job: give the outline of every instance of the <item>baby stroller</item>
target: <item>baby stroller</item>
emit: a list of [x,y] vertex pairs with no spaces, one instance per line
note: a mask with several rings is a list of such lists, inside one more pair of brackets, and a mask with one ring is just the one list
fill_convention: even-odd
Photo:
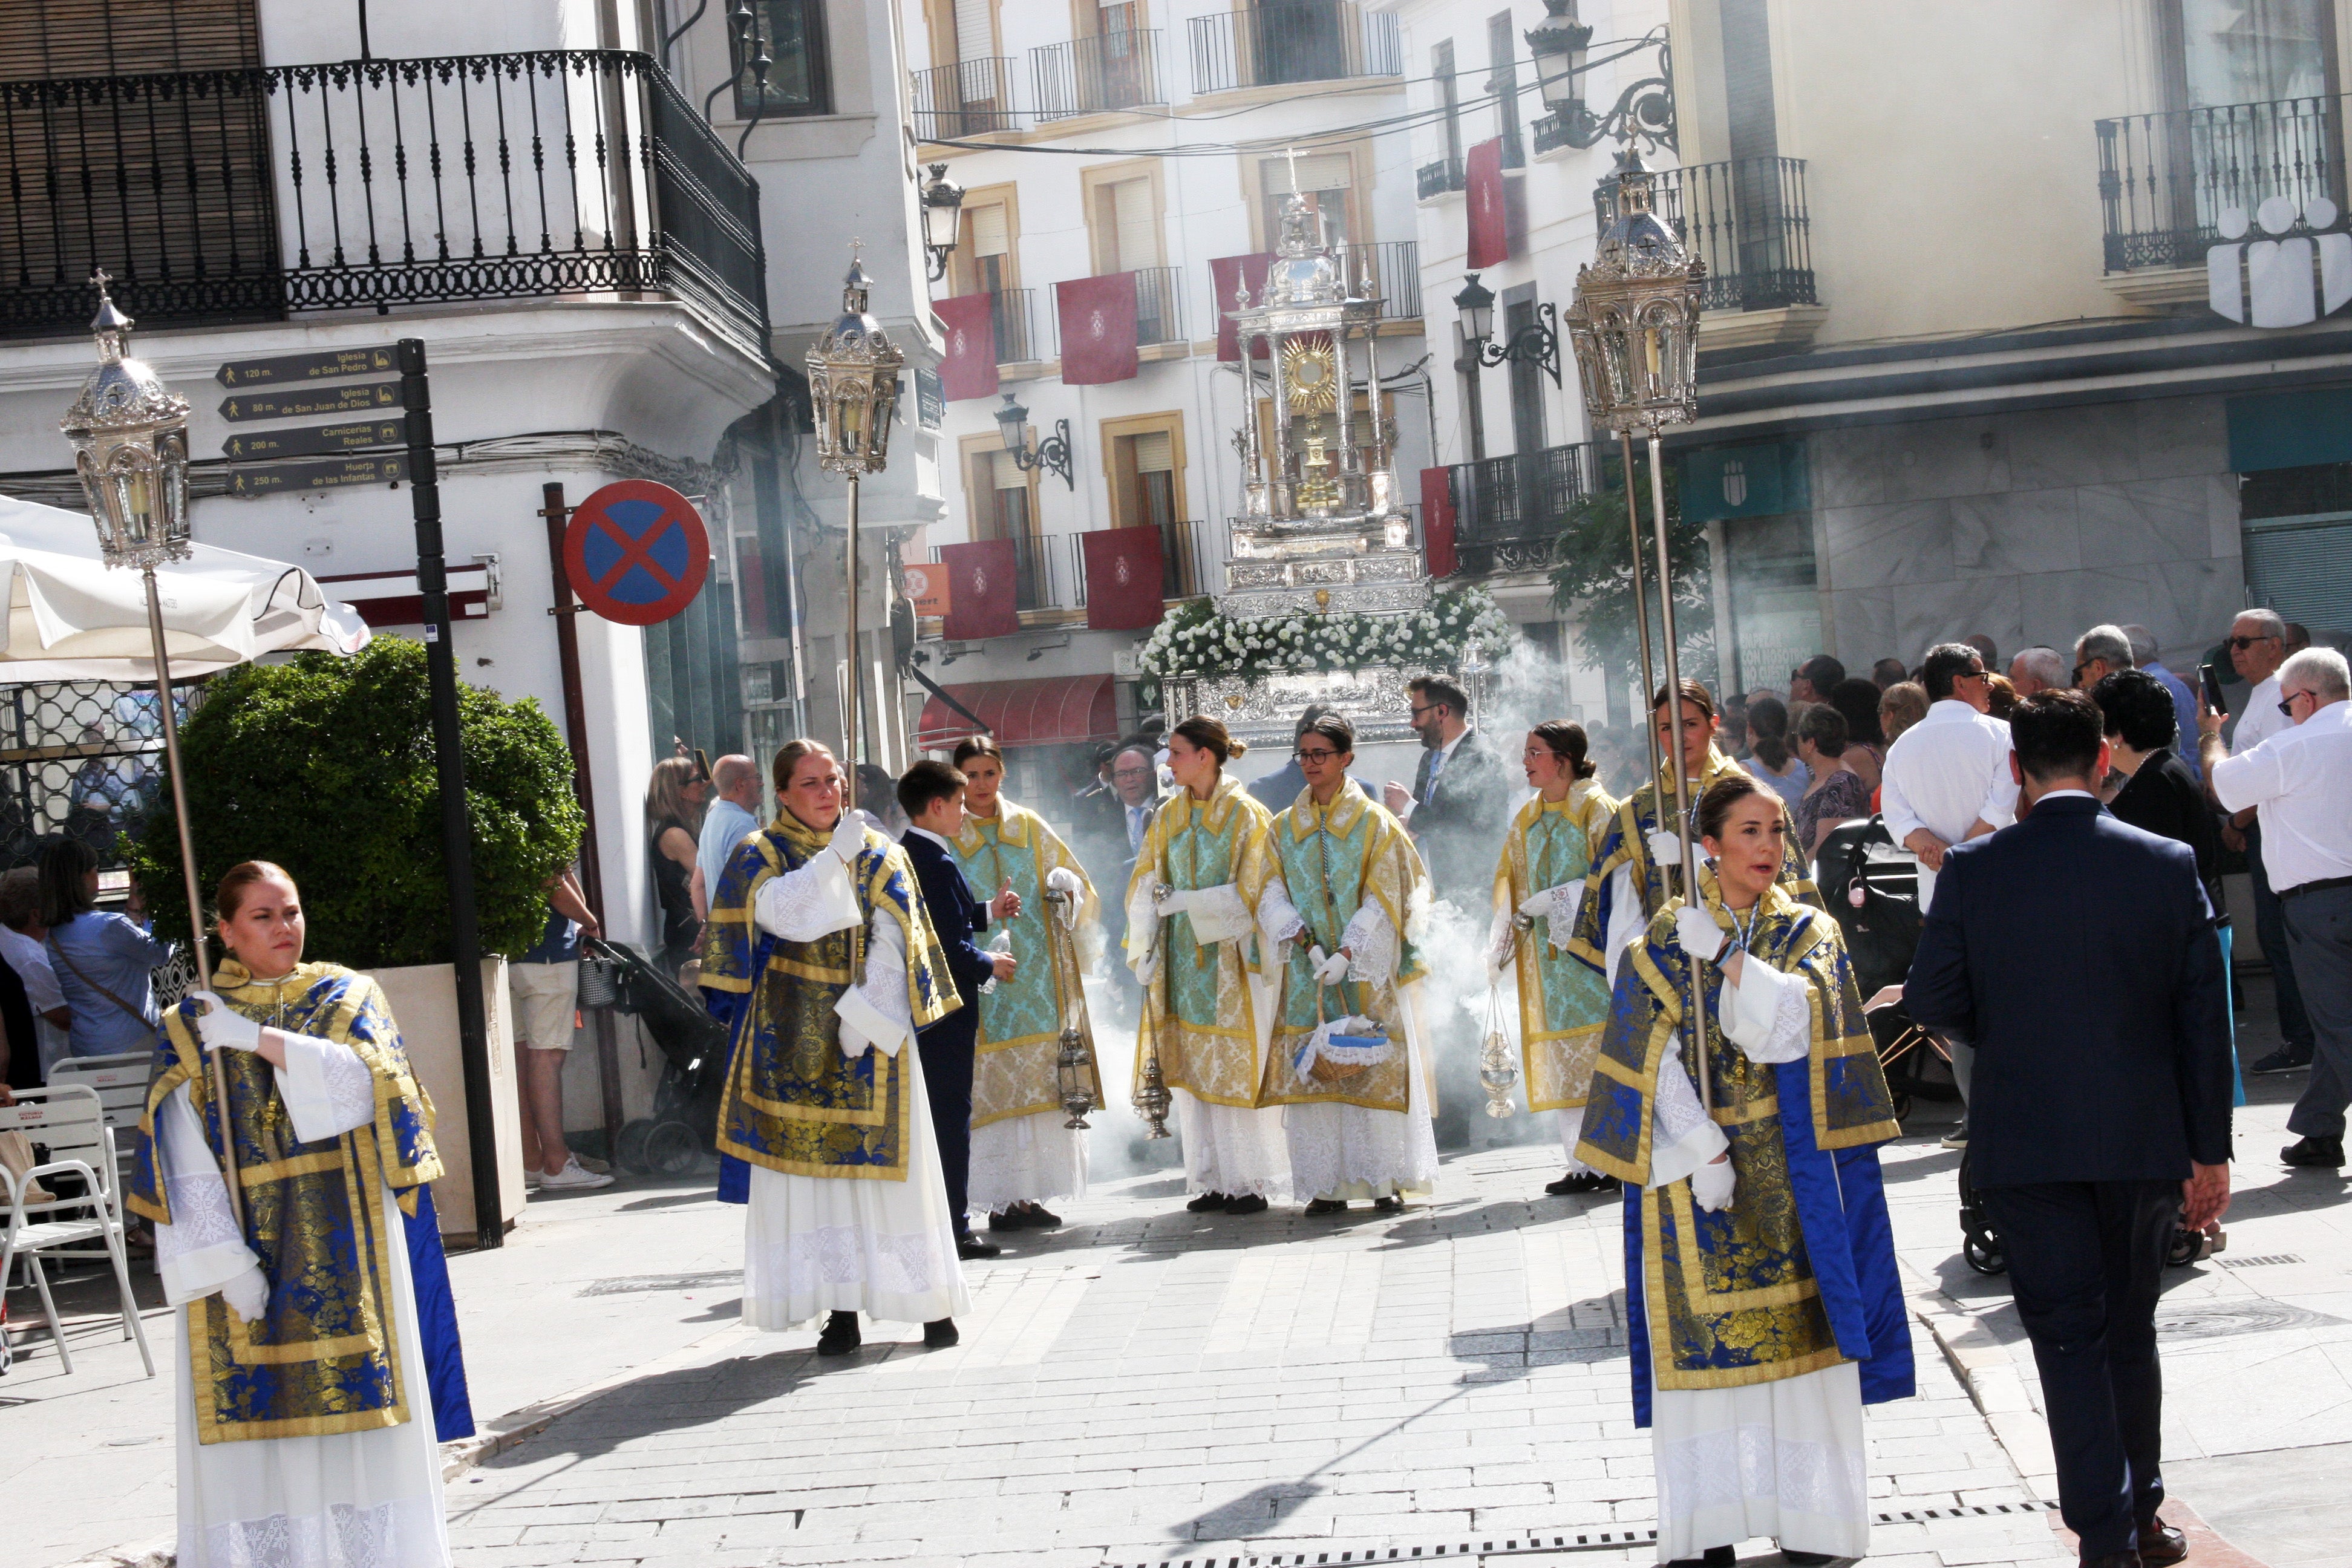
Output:
[[728,1042],[726,1030],[674,976],[636,951],[587,937],[579,993],[583,1008],[603,1006],[636,1017],[666,1058],[650,1116],[627,1121],[620,1129],[613,1153],[616,1163],[637,1173],[674,1175],[688,1173],[714,1145],[719,1105],[724,1080]]

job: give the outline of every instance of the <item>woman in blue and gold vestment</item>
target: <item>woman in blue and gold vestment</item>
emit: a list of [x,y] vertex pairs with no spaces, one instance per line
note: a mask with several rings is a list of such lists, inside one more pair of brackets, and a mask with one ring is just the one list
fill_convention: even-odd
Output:
[[[959,744],[952,763],[967,776],[964,826],[951,847],[969,885],[982,901],[1000,900],[1007,889],[1017,896],[1017,913],[1003,917],[1001,904],[992,903],[991,920],[1008,931],[1017,971],[979,997],[968,1196],[971,1207],[991,1214],[991,1229],[1055,1226],[1061,1220],[1041,1204],[1045,1198],[1085,1195],[1087,1166],[1087,1133],[1066,1127],[1057,1066],[1065,1015],[1092,1039],[1079,968],[1102,948],[1097,896],[1076,856],[1040,816],[1003,797],[1004,759],[995,742],[982,735]],[[1048,920],[1066,922],[1076,963],[1066,973],[1056,963]],[[1097,1072],[1087,1068],[1094,1107],[1105,1104]],[[1069,901],[1048,901],[1048,890]]]
[[[1614,817],[1598,843],[1570,952],[1606,977],[1613,990],[1621,954],[1644,933],[1650,922],[1671,898],[1680,895],[1680,838],[1675,812],[1672,765],[1664,748],[1681,744],[1691,810],[1711,784],[1727,776],[1750,776],[1713,743],[1718,720],[1713,697],[1703,684],[1686,678],[1681,681],[1678,725],[1667,719],[1667,691],[1662,686],[1654,696],[1653,719],[1660,748],[1660,773],[1618,803]],[[1784,844],[1779,879],[1793,900],[1818,908],[1822,906],[1807,873],[1807,859],[1790,835]]]
[[[1615,1179],[1591,1170],[1575,1158],[1593,1061],[1609,1007],[1605,979],[1569,951],[1598,848],[1615,814],[1615,805],[1595,782],[1585,731],[1572,721],[1538,722],[1528,734],[1522,757],[1526,780],[1538,793],[1520,808],[1508,830],[1495,874],[1489,966],[1497,978],[1507,965],[1515,979],[1520,1016],[1524,1082],[1530,1113],[1555,1112],[1569,1171],[1545,1187],[1554,1196],[1614,1190]],[[1515,916],[1532,921],[1520,932]]]
[[1175,1107],[1193,1212],[1257,1213],[1289,1183],[1280,1111],[1259,1110],[1259,1088],[1276,1005],[1273,932],[1286,930],[1297,919],[1281,889],[1268,845],[1269,812],[1222,770],[1245,749],[1214,720],[1195,716],[1169,734],[1170,765],[1180,789],[1160,805],[1144,837],[1127,893],[1127,960],[1145,994],[1137,1059],[1138,1079],[1154,1049]]
[[[1678,1563],[1732,1563],[1737,1542],[1773,1536],[1792,1563],[1866,1554],[1869,1514],[1862,1406],[1913,1393],[1913,1365],[1876,1149],[1899,1130],[1836,923],[1796,901],[1780,880],[1787,827],[1779,799],[1741,773],[1709,785],[1696,823],[1715,865],[1695,906],[1672,900],[1626,957],[1612,1000],[1578,1156],[1624,1182],[1628,1312],[1635,1423],[1652,1427],[1662,1554]],[[1700,1054],[1694,1064],[1685,1014],[1694,963],[1705,1000]]]
[[[1349,1200],[1370,1198],[1380,1210],[1402,1209],[1405,1194],[1432,1192],[1437,1169],[1431,1077],[1410,987],[1426,973],[1419,941],[1431,898],[1428,873],[1402,824],[1349,777],[1355,731],[1345,718],[1327,713],[1297,734],[1296,758],[1307,783],[1296,800],[1275,817],[1270,831],[1282,887],[1297,911],[1287,930],[1277,930],[1280,997],[1259,1103],[1281,1106],[1294,1190],[1313,1215],[1345,1212]],[[1348,1017],[1370,1020],[1390,1042],[1386,1057],[1340,1078],[1318,1073],[1320,1025]]]
[[[305,921],[293,880],[277,866],[250,861],[231,869],[215,892],[219,936],[227,956],[214,973],[215,993],[195,993],[164,1020],[161,1064],[140,1129],[128,1205],[156,1224],[158,1267],[168,1300],[177,1306],[178,1562],[193,1568],[436,1568],[448,1562],[438,1443],[474,1430],[429,1182],[440,1175],[429,1101],[412,1072],[383,994],[372,978],[331,963],[301,962]],[[245,1212],[240,1234],[219,1162],[225,1136],[233,1145]],[[214,1062],[226,1085],[226,1117],[214,1098]]]
[[712,1010],[730,1024],[730,1058],[718,1121],[718,1148],[745,1182],[739,1198],[748,1202],[742,1320],[753,1328],[782,1331],[824,1315],[820,1353],[844,1354],[862,1342],[857,1313],[924,1325],[926,1344],[955,1343],[953,1319],[969,1305],[914,1034],[960,1005],[904,851],[845,805],[842,768],[826,747],[798,739],[780,749],[772,769],[781,807],[774,823],[731,850],[710,910],[699,980]]

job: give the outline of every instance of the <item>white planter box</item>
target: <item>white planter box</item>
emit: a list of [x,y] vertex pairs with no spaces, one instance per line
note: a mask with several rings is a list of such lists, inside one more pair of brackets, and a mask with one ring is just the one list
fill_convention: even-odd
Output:
[[[434,1137],[447,1173],[434,1184],[434,1198],[444,1237],[474,1237],[477,1228],[468,1110],[464,1086],[454,964],[394,967],[373,972],[392,1010],[412,1067],[436,1110]],[[491,1113],[496,1122],[499,1215],[509,1227],[527,1202],[505,957],[490,957],[481,963],[490,1071]]]

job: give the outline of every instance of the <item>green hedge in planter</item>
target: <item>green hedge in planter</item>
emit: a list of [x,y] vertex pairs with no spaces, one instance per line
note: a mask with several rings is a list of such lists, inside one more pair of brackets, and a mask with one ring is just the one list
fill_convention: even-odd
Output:
[[[425,651],[416,641],[380,637],[355,658],[308,653],[282,665],[247,665],[217,677],[180,734],[204,897],[231,866],[249,858],[278,862],[298,880],[307,913],[309,956],[363,969],[448,962],[450,934]],[[572,787],[572,756],[551,721],[530,698],[514,702],[460,682],[459,705],[477,902],[483,952],[516,955],[532,945],[545,924],[544,883],[576,858],[584,823]],[[188,932],[177,832],[167,793],[129,858],[163,934],[179,940]]]

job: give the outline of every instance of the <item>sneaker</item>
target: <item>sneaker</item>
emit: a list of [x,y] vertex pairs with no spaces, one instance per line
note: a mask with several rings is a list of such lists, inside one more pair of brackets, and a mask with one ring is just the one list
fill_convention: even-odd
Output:
[[575,1159],[568,1159],[564,1167],[556,1173],[541,1173],[541,1186],[545,1189],[597,1189],[613,1184],[614,1178],[609,1174],[601,1174],[588,1171]]
[[2306,1068],[2312,1064],[2312,1053],[2307,1050],[2299,1052],[2291,1047],[2283,1047],[2249,1064],[2246,1070],[2256,1075],[2271,1075]]
[[1960,1128],[1944,1136],[1938,1143],[1942,1149],[1956,1151],[1965,1151],[1968,1146],[1968,1137],[1965,1128]]
[[525,1183],[527,1191],[536,1190],[541,1186],[544,1178],[540,1169],[534,1165],[525,1169]]

